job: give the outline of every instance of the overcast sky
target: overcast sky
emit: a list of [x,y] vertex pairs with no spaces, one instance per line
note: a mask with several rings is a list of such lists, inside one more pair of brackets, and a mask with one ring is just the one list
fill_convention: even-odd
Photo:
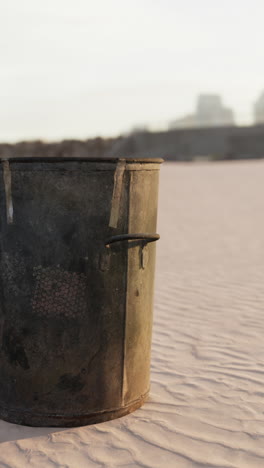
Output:
[[0,141],[11,141],[36,138],[51,139],[117,135],[139,125],[149,124],[154,128],[193,111],[198,93],[210,92],[222,94],[224,103],[234,109],[238,123],[250,123],[252,119],[252,105],[264,88],[264,0],[64,0],[0,0]]

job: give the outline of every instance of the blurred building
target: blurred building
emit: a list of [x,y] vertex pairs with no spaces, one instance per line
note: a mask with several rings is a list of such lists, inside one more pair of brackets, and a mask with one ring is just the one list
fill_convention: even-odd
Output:
[[183,128],[207,127],[220,126],[225,126],[234,125],[234,118],[233,111],[229,108],[223,106],[222,101],[220,96],[215,94],[203,94],[198,97],[195,113],[176,120],[170,124],[170,129]]
[[262,93],[256,102],[254,108],[254,115],[255,123],[258,124],[263,124],[264,122],[264,92],[262,92]]
[[229,108],[224,107],[222,103],[221,97],[218,95],[211,95],[200,95],[198,99],[196,111],[196,118],[198,126],[225,126],[234,124],[234,120],[233,111]]

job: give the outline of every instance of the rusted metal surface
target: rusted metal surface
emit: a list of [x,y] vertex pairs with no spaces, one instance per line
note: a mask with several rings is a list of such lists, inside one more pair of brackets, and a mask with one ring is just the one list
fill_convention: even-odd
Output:
[[[8,221],[5,165],[1,164],[0,183],[0,284],[0,417],[10,422],[38,426],[74,426],[99,422],[122,416],[141,406],[148,396],[152,317],[152,305],[155,257],[156,224],[159,160],[123,160],[120,173],[120,162],[116,160],[63,159],[54,161],[45,159],[9,159],[8,176],[12,182],[12,201],[14,209],[12,224]],[[114,222],[109,224],[115,199]]]

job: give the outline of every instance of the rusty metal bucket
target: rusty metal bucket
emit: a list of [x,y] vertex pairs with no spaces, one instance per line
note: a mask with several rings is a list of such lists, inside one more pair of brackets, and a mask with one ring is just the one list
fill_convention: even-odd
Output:
[[152,307],[155,259],[156,223],[159,168],[162,160],[153,159],[99,160],[70,158],[59,159],[21,158],[2,161],[0,169],[0,278],[1,282],[0,339],[0,418],[15,423],[36,426],[75,426],[96,423],[120,417],[140,407],[148,396],[152,321]]

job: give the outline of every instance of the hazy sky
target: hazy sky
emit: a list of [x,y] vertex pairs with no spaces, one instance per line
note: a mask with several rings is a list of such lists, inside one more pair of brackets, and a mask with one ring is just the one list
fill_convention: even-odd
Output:
[[9,141],[33,138],[55,139],[76,137],[83,138],[99,135],[115,135],[128,130],[135,126],[147,124],[158,126],[192,111],[198,94],[202,92],[220,93],[226,105],[233,107],[238,123],[250,123],[252,118],[252,104],[264,88],[264,0],[0,0],[0,141]]

